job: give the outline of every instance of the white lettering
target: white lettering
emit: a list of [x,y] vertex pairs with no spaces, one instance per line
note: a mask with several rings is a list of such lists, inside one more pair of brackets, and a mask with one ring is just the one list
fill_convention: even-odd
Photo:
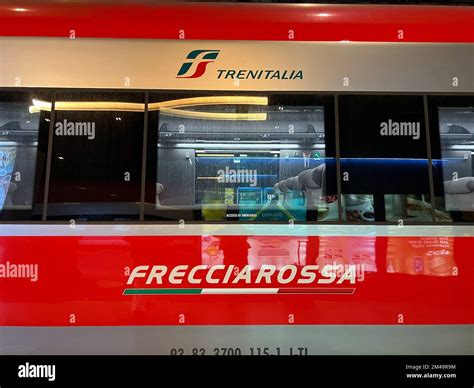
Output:
[[23,365],[19,365],[18,370],[18,378],[46,378],[50,381],[55,381],[55,365],[36,365],[30,364],[27,362]]

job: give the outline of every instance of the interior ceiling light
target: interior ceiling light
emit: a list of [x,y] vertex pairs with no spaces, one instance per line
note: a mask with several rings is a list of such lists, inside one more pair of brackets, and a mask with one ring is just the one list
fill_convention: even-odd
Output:
[[281,149],[297,149],[301,147],[297,144],[283,144],[279,143],[269,144],[263,144],[260,142],[250,144],[232,143],[210,144],[206,143],[201,144],[197,143],[177,143],[176,146],[178,148],[192,148],[197,150],[197,152],[201,152],[201,149],[216,150],[225,152],[225,149],[251,150],[255,149],[259,150],[265,149],[269,149],[271,150],[276,148]]
[[196,156],[201,157],[235,157],[235,155],[233,154],[228,154],[212,153],[207,153],[203,151],[197,151],[196,154]]
[[[244,96],[212,96],[210,97],[200,97],[172,100],[148,104],[148,111],[160,111],[164,114],[177,117],[202,119],[221,120],[237,120],[264,121],[267,117],[266,113],[241,113],[211,112],[193,111],[182,108],[201,106],[230,105],[247,105],[268,106],[268,97]],[[60,101],[55,102],[55,110],[68,111],[119,111],[144,112],[145,108],[145,104],[138,103],[118,102]],[[29,107],[30,113],[37,113],[41,111],[51,111],[52,107],[51,102],[33,99],[33,105]]]
[[172,100],[156,103],[149,104],[149,110],[160,110],[163,108],[183,108],[195,106],[218,105],[251,105],[268,106],[268,97],[242,96],[212,96],[210,97],[200,97]]
[[187,118],[201,119],[222,120],[237,120],[260,121],[266,121],[266,113],[229,113],[209,112],[191,111],[179,109],[172,109],[165,108],[159,110],[164,114],[176,117]]
[[[98,102],[80,101],[76,102],[62,101],[57,101],[55,104],[55,110],[62,111],[122,111],[143,112],[145,108],[144,104],[137,103],[115,102]],[[47,111],[51,111],[52,107],[52,103],[40,100],[33,99],[33,105],[29,107],[29,111],[33,114],[42,110]]]

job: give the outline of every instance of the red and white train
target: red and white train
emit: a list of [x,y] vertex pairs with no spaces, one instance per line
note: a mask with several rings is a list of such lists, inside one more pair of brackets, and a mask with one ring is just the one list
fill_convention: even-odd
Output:
[[[374,335],[367,349],[402,346],[400,352],[450,350],[455,353],[467,353],[474,320],[474,45],[474,8],[458,6],[207,4],[151,4],[31,2],[13,2],[0,4],[0,334],[0,352],[66,352],[77,348],[87,352],[167,352],[166,337],[187,331],[187,341],[249,341],[248,330],[260,330],[263,343],[309,343],[313,352],[321,351],[314,339],[322,333],[335,336],[353,332],[361,342]],[[141,338],[138,345],[119,331],[126,327]],[[38,343],[40,332],[52,341]]]

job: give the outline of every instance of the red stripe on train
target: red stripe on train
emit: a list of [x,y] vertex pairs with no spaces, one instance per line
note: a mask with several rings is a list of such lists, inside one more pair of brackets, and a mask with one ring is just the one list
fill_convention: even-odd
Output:
[[354,41],[383,42],[474,42],[474,8],[459,6],[339,5],[243,4],[143,4],[130,5],[116,4],[72,3],[15,1],[0,4],[0,36],[32,36],[69,37],[72,30],[77,38],[130,38],[165,39],[237,40]]
[[[284,324],[474,324],[474,264],[473,259],[474,239],[467,237],[294,237],[262,236],[162,236],[156,237],[128,236],[38,237],[0,237],[0,325],[62,326],[77,325],[137,325]],[[212,287],[275,287],[286,288],[317,287],[356,288],[353,295],[345,294],[193,295],[121,295],[126,287],[148,287],[140,277],[132,286],[126,284],[131,270],[139,266],[150,268],[156,265],[172,268],[183,264],[192,268],[201,265],[243,268],[250,265],[253,283],[257,271],[265,264],[282,269],[284,265],[300,268],[313,265],[322,266],[331,262],[342,265],[364,265],[363,280],[355,283],[329,284],[267,284],[263,281],[258,284],[190,284],[187,277],[181,284],[164,284],[163,287],[195,288]],[[23,265],[23,276],[27,274],[27,265],[38,265],[35,282],[33,270],[23,278],[12,277],[12,265]],[[205,272],[197,273],[202,279]]]

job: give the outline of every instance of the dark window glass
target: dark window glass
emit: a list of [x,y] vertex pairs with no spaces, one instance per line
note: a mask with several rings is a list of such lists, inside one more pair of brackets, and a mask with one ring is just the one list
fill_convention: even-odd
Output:
[[48,203],[48,219],[107,220],[139,219],[144,117],[144,95],[140,93],[135,94],[96,92],[94,93],[79,93],[57,94],[56,103],[50,185]]
[[401,95],[385,96],[365,95],[361,96],[351,95],[339,96],[341,165],[343,216],[346,221],[362,222],[385,221],[432,222],[432,212],[429,195],[429,179],[423,101],[422,96],[407,96]]
[[474,96],[446,97],[429,97],[430,133],[432,148],[433,170],[436,216],[437,222],[474,222]]
[[36,92],[18,92],[0,92],[0,220],[41,220],[44,189],[44,178],[47,142],[50,123],[50,112],[36,108],[41,101],[51,99],[48,94]]
[[148,128],[149,138],[146,202],[146,219],[189,220],[227,222],[249,222],[332,221],[338,219],[335,171],[334,118],[334,98],[305,95],[294,96],[273,94],[268,95],[223,93],[203,94],[186,94],[150,95]]

